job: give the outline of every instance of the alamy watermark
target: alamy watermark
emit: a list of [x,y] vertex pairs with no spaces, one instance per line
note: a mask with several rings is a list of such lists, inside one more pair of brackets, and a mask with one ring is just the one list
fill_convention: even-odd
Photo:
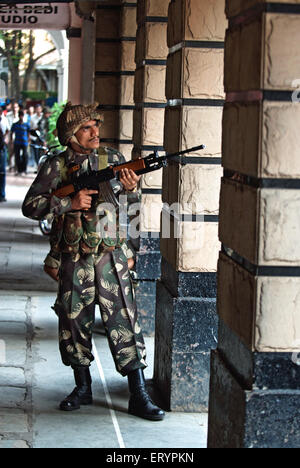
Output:
[[299,351],[292,353],[292,362],[297,365],[300,366],[300,339],[296,341],[292,344],[296,347],[299,348]]
[[[204,222],[203,208],[201,203],[174,203],[170,205],[167,203],[144,206],[141,202],[133,203],[128,202],[127,196],[120,196],[118,206],[110,203],[102,203],[97,206],[97,213],[99,220],[97,227],[97,231],[103,239],[108,237],[113,238],[119,237],[124,238],[138,239],[147,231],[150,237],[159,237],[162,239],[183,239],[185,249],[192,250],[196,250],[204,244],[204,233],[206,226]],[[159,232],[152,232],[151,227],[155,225],[159,227]]]
[[292,93],[292,102],[297,103],[299,103],[300,101],[300,79],[296,79],[292,81],[292,87],[297,89]]

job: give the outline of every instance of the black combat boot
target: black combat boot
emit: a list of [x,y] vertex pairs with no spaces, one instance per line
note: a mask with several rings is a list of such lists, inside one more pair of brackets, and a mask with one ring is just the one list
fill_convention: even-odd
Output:
[[165,416],[165,412],[154,404],[151,399],[148,393],[146,388],[144,374],[142,369],[138,369],[131,372],[128,375],[129,390],[131,395],[129,402],[128,413],[142,418],[150,420],[157,421],[163,420]]
[[90,374],[89,367],[74,367],[74,376],[76,384],[76,387],[71,394],[62,401],[60,405],[60,410],[65,411],[73,411],[79,409],[81,405],[91,405],[93,402],[92,391],[91,387],[92,381]]

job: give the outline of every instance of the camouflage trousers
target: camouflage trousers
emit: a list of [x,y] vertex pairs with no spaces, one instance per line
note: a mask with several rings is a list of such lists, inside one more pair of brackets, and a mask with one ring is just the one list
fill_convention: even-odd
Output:
[[68,366],[89,366],[94,359],[92,352],[92,334],[95,318],[95,302],[99,303],[102,318],[111,351],[117,371],[124,376],[130,372],[139,368],[144,369],[147,365],[145,361],[146,353],[143,336],[137,318],[137,310],[132,282],[128,268],[127,258],[120,248],[112,252],[104,252],[98,255],[92,254],[62,254],[58,297],[54,308],[59,318],[59,341],[60,351],[63,363]]

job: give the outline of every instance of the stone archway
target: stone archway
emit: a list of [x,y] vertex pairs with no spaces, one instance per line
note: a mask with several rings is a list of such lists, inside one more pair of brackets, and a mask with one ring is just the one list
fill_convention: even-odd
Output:
[[58,85],[58,102],[66,101],[68,97],[68,88],[69,66],[69,43],[65,31],[51,30],[46,31],[49,33],[59,54],[60,59],[57,65]]

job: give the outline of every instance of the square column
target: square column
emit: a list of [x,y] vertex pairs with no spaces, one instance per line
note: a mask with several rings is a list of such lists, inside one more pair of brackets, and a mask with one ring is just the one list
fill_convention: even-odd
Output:
[[104,145],[113,147],[122,152],[127,160],[131,160],[132,143],[134,102],[133,98],[135,67],[136,17],[136,2],[129,2],[112,0],[110,1],[98,2],[96,20],[96,57],[95,80],[95,98],[104,114],[105,124],[102,130],[101,140]]
[[82,54],[83,50],[82,47],[83,43],[82,34],[82,20],[76,13],[74,4],[70,4],[70,27],[66,30],[67,38],[69,41],[69,61],[68,84],[68,100],[74,104],[81,104],[81,94],[82,72]]
[[105,124],[101,130],[101,141],[104,145],[113,147],[117,149],[118,146],[117,141],[119,137],[119,103],[121,75],[120,64],[120,35],[121,7],[119,1],[110,1],[98,2],[96,13],[96,56],[95,79],[95,99],[99,104],[104,116]]
[[299,365],[300,337],[299,293],[300,284],[299,217],[300,184],[299,137],[298,124],[300,116],[298,94],[300,19],[299,1],[285,3],[247,2],[227,0],[226,5],[229,27],[226,36],[225,59],[225,73],[226,101],[223,118],[223,158],[224,176],[222,180],[220,211],[220,240],[222,244],[218,267],[218,312],[220,320],[218,349],[212,353],[211,384],[209,410],[209,447],[258,448],[300,447],[300,369]]
[[[136,66],[134,89],[134,99],[135,105],[133,123],[133,159],[140,156],[144,157],[156,151],[163,152],[164,112],[166,104],[165,92],[166,62],[168,50],[167,43],[168,0],[155,1],[151,0],[142,0],[138,2],[137,15],[137,36],[135,60]],[[140,237],[135,240],[137,284],[136,295],[142,328],[146,334],[153,335],[155,328],[155,315],[156,283],[161,274],[161,260],[159,238],[162,203],[161,195],[162,191],[162,170],[143,175],[141,182],[141,189],[142,193],[139,226]]]
[[216,284],[217,261],[219,248],[218,227],[219,198],[221,174],[221,122],[224,99],[223,80],[224,41],[226,23],[223,1],[174,0],[169,4],[168,35],[169,53],[167,63],[166,89],[167,105],[165,112],[164,145],[167,154],[205,144],[206,150],[196,153],[191,153],[185,158],[171,161],[163,174],[163,207],[161,232],[162,276],[157,295],[155,362],[154,380],[166,400],[166,407],[176,411],[208,411],[210,353],[217,343]]
[[121,5],[120,32],[120,68],[121,72],[120,81],[119,121],[119,132],[118,149],[124,155],[127,160],[131,160],[132,156],[133,142],[133,122],[134,100],[134,79],[136,66],[135,61],[136,39],[136,24],[137,2],[127,2],[123,0]]

